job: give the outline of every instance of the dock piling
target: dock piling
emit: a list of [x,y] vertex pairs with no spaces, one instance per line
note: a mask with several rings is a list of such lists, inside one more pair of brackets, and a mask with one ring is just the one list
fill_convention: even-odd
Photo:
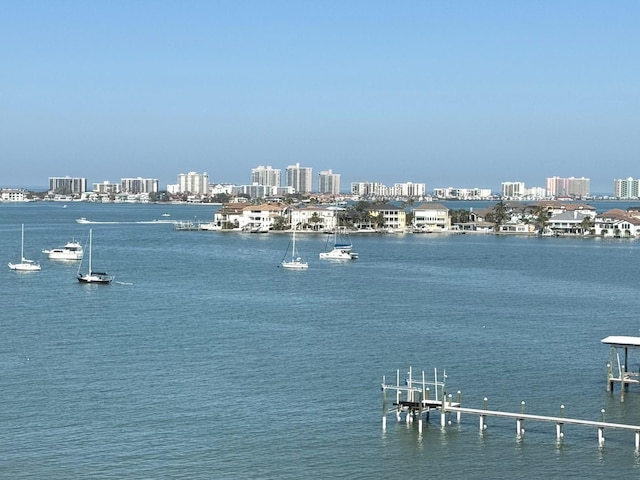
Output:
[[[483,398],[482,408],[469,408],[461,406],[461,392],[457,390],[457,399],[455,403],[451,394],[446,394],[445,382],[446,374],[442,374],[442,382],[436,377],[433,382],[427,381],[423,374],[421,380],[414,380],[410,369],[407,378],[401,386],[398,369],[395,384],[385,384],[386,380],[383,376],[383,412],[382,429],[386,432],[386,415],[395,412],[398,422],[404,413],[407,427],[417,418],[418,432],[422,437],[425,414],[428,425],[430,410],[440,410],[440,423],[443,430],[447,425],[446,414],[455,412],[457,416],[457,422],[461,423],[461,413],[476,415],[479,417],[479,427],[481,436],[487,428],[487,417],[505,418],[515,420],[518,440],[522,439],[525,433],[524,421],[553,423],[555,427],[556,439],[558,443],[562,442],[564,435],[564,424],[579,425],[596,428],[599,448],[603,448],[605,441],[604,428],[633,432],[636,452],[640,452],[640,425],[610,423],[606,421],[606,412],[603,407],[600,411],[601,417],[598,421],[586,420],[565,417],[565,405],[560,405],[559,416],[549,416],[526,413],[526,401],[521,402],[519,412],[489,410],[487,397]],[[387,389],[396,390],[395,402],[392,407],[387,408]],[[435,387],[439,395],[433,401],[429,397],[429,389],[427,385]]]

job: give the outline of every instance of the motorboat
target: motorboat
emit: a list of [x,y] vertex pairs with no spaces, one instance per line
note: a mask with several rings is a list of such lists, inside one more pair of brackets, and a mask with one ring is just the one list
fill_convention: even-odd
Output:
[[82,245],[78,242],[74,241],[70,241],[63,246],[51,249],[46,249],[42,250],[42,253],[47,254],[49,259],[64,260],[81,260],[83,257],[83,249]]

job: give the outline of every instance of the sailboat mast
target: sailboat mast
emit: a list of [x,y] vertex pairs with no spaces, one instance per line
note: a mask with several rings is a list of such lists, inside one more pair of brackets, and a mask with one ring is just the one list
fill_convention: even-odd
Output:
[[92,269],[92,229],[90,229],[89,236],[89,272],[88,270],[89,275],[91,275]]
[[21,227],[21,262],[24,262],[24,224],[22,224]]

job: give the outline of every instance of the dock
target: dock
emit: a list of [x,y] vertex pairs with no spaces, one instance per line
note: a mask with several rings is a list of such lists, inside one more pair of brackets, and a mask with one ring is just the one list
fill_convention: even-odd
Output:
[[[517,439],[522,439],[525,433],[524,422],[539,422],[555,424],[556,440],[562,442],[564,435],[563,425],[580,425],[596,429],[598,446],[603,447],[605,442],[604,429],[611,429],[634,432],[636,452],[640,452],[640,425],[605,422],[605,409],[600,410],[601,420],[587,420],[564,417],[565,405],[560,405],[560,415],[550,416],[530,414],[525,412],[525,401],[520,404],[520,412],[511,412],[488,409],[488,400],[485,396],[482,408],[472,408],[462,407],[460,390],[456,392],[455,402],[452,395],[446,393],[446,371],[439,377],[436,368],[432,380],[428,379],[423,370],[416,380],[411,367],[401,383],[400,370],[396,371],[395,383],[387,383],[384,375],[382,382],[383,406],[382,429],[386,430],[387,414],[395,414],[397,421],[401,421],[403,416],[407,424],[417,421],[419,435],[423,430],[423,417],[428,421],[430,412],[437,410],[440,414],[440,426],[444,431],[449,423],[447,419],[447,413],[456,414],[456,423],[461,424],[462,414],[478,416],[480,434],[487,430],[487,417],[497,417],[514,419]],[[394,400],[391,406],[388,405],[388,392],[393,392]],[[640,337],[638,345],[640,349]]]
[[626,336],[609,336],[601,340],[602,343],[610,346],[610,360],[607,364],[607,383],[606,387],[607,391],[612,392],[618,383],[620,387],[620,401],[624,402],[625,391],[628,391],[630,385],[640,385],[640,358],[636,359],[636,365],[639,365],[637,372],[630,369],[631,362],[630,358],[630,354],[634,354],[638,355],[640,351],[640,337]]

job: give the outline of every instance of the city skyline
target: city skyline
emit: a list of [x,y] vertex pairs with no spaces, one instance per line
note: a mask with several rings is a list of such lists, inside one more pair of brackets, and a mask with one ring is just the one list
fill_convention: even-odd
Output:
[[[330,170],[317,172],[312,174],[313,179],[310,189],[299,190],[291,183],[292,179],[282,175],[282,169],[259,165],[250,171],[250,182],[218,182],[211,180],[206,172],[190,172],[177,174],[177,181],[165,185],[156,177],[121,177],[117,180],[111,179],[96,181],[80,175],[56,176],[47,177],[50,186],[52,179],[82,180],[86,183],[86,191],[95,190],[95,186],[113,185],[123,182],[155,181],[158,185],[158,190],[168,190],[189,191],[193,193],[205,193],[209,186],[222,185],[244,186],[257,185],[266,185],[282,187],[293,186],[296,193],[322,193],[321,181],[319,177],[328,175],[340,178],[340,173]],[[436,185],[432,186],[418,180],[409,180],[388,184],[374,180],[363,180],[352,182],[348,185],[344,185],[337,193],[349,193],[355,184],[378,184],[388,187],[406,184],[422,185],[427,196],[436,190],[440,190],[453,188],[490,190],[493,195],[504,195],[505,184],[508,190],[520,192],[514,196],[526,195],[521,189],[531,190],[546,191],[546,195],[556,196],[557,191],[564,192],[567,188],[567,181],[574,185],[570,190],[577,188],[576,193],[589,196],[596,195],[614,196],[621,191],[638,191],[640,180],[632,177],[616,179],[612,181],[611,191],[593,191],[591,184],[592,179],[585,177],[546,177],[542,184],[530,185],[520,181],[503,180],[497,190],[481,185]],[[202,177],[207,181],[196,188],[185,188],[186,182],[194,181],[190,177]],[[288,165],[286,172],[291,168],[305,170],[313,170],[313,168],[299,165]],[[24,188],[29,186],[11,186],[0,184],[0,189]],[[35,187],[35,190],[52,190],[43,186]]]
[[341,174],[342,191],[353,182],[368,181],[384,183],[422,182],[431,188],[453,186],[499,189],[501,181],[520,181],[529,186],[544,186],[545,177],[588,177],[594,194],[612,192],[614,180],[640,176],[636,166],[640,147],[640,99],[637,88],[640,2],[624,0],[610,4],[592,1],[535,2],[463,1],[454,3],[408,0],[399,7],[380,0],[308,3],[243,1],[233,2],[49,2],[8,0],[2,4],[0,58],[5,67],[0,82],[2,113],[0,120],[0,184],[7,187],[37,187],[52,175],[84,176],[98,182],[126,176],[157,177],[162,185],[172,184],[180,171],[208,172],[212,182],[246,184],[249,170],[257,165],[305,165],[317,172],[330,169]]

